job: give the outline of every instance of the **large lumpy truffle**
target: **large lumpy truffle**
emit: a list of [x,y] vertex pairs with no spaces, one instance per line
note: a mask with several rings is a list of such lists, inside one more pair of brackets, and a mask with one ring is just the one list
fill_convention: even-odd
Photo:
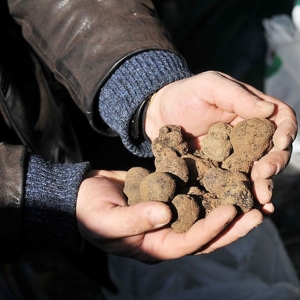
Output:
[[219,200],[218,203],[219,205],[230,204],[236,205],[244,212],[248,212],[252,208],[254,204],[254,200],[250,190],[250,181],[244,173],[225,170],[218,168],[210,168],[206,173],[203,179],[203,184],[206,190],[210,193],[216,195]]
[[189,172],[188,167],[185,160],[176,153],[176,151],[170,148],[165,147],[160,150],[157,154],[156,158],[155,159],[155,164],[156,172],[163,172],[171,174],[171,175],[180,185],[184,185],[188,182],[189,178]]
[[185,154],[188,153],[188,146],[186,142],[183,138],[182,136],[181,127],[177,125],[166,125],[161,128],[159,132],[159,136],[153,141],[152,146],[152,150],[155,157],[157,157],[158,153],[163,149],[166,148],[170,148],[177,152],[180,156]]
[[261,119],[255,118],[253,119],[245,120],[238,123],[232,130],[230,136],[230,140],[232,144],[233,149],[233,153],[222,163],[222,168],[248,173],[251,167],[252,163],[262,157],[265,153],[269,151],[273,145],[272,140],[275,130],[275,125],[270,121],[266,119]]

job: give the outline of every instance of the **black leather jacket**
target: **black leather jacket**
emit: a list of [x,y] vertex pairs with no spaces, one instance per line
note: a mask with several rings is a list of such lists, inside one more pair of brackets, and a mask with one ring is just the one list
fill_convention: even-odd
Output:
[[125,60],[136,53],[150,49],[174,50],[165,31],[156,17],[152,2],[147,0],[111,0],[107,1],[79,0],[64,1],[60,0],[43,1],[35,0],[27,1],[9,0],[0,4],[1,45],[0,56],[0,78],[1,82],[0,101],[0,110],[4,121],[0,133],[0,166],[1,170],[0,191],[0,234],[3,245],[18,244],[22,214],[22,204],[24,193],[24,182],[26,174],[26,160],[28,152],[39,154],[52,161],[77,161],[81,159],[77,143],[64,108],[66,98],[71,98],[85,115],[94,129],[108,135],[113,134],[94,113],[95,98],[99,90],[113,71]]

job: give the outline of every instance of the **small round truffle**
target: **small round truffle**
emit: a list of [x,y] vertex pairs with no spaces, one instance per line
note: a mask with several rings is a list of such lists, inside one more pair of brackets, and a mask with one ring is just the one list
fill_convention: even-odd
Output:
[[201,141],[201,148],[204,154],[209,158],[216,161],[220,162],[226,159],[230,154],[232,150],[232,147],[230,139],[231,126],[226,123],[220,122],[214,124],[210,126],[208,133]]
[[181,233],[185,232],[191,228],[193,224],[197,221],[200,212],[200,208],[197,202],[191,196],[183,194],[178,194],[172,201],[173,209],[175,210],[174,213],[175,219],[176,220],[171,223],[171,227],[177,232]]
[[156,201],[169,202],[173,199],[176,189],[176,185],[175,181],[169,174],[161,172],[154,172],[145,177],[141,182],[139,187],[141,199],[143,201]]
[[127,197],[127,201],[128,205],[132,205],[133,204],[141,201],[140,190],[139,192],[140,187],[140,183],[144,178],[150,174],[150,172],[148,169],[141,167],[134,167],[130,169],[129,169],[127,173],[126,174],[123,192]]

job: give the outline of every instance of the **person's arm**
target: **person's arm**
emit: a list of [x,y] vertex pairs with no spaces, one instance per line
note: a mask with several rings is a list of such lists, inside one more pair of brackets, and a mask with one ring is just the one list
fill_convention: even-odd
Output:
[[87,162],[72,164],[67,164],[53,163],[46,161],[40,157],[35,155],[31,155],[28,163],[28,167],[25,180],[25,189],[23,209],[22,246],[25,249],[40,249],[59,248],[71,251],[81,251],[83,247],[83,240],[78,231],[76,216],[76,203],[79,187],[84,179],[86,172],[91,168]]
[[74,100],[90,121],[93,127],[102,132],[109,134],[108,126],[103,124],[99,117],[97,109],[99,92],[109,77],[129,58],[139,53],[150,50],[161,50],[176,53],[167,33],[158,19],[152,2],[148,0],[135,0],[121,1],[117,0],[103,1],[95,1],[89,0],[85,1],[75,0],[69,1],[57,0],[41,2],[37,0],[27,1],[8,0],[8,4],[11,15],[21,25],[23,35],[38,55],[52,71],[57,79],[66,87]]
[[134,113],[145,99],[162,87],[172,82],[192,76],[184,60],[177,52],[170,40],[169,36],[157,16],[152,2],[148,0],[110,1],[81,1],[75,0],[66,2],[61,0],[47,1],[22,1],[8,0],[11,15],[21,26],[23,35],[37,54],[50,69],[58,80],[66,87],[74,100],[90,121],[92,126],[99,132],[109,135],[119,135],[127,148],[132,152],[140,156],[151,156],[151,150],[148,142],[134,140],[130,132],[130,123]]
[[80,252],[83,246],[83,240],[79,233],[76,217],[76,203],[79,187],[90,168],[88,163],[69,164],[56,164],[48,162],[38,156],[30,154],[25,146],[19,145],[12,145],[5,143],[0,143],[0,166],[1,170],[0,193],[0,236],[1,240],[0,261],[5,261],[16,258],[22,250],[31,249],[48,249],[52,248]]

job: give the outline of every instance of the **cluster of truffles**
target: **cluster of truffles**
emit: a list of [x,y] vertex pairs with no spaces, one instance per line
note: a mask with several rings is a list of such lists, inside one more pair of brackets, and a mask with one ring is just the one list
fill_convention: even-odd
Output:
[[232,127],[228,124],[220,122],[212,125],[208,133],[201,142],[201,150],[190,153],[187,142],[183,139],[180,125],[167,125],[161,128],[158,137],[152,142],[152,150],[155,157],[155,170],[151,171],[142,167],[134,167],[129,170],[125,179],[124,193],[127,197],[129,205],[143,201],[163,201],[170,205],[173,215],[171,226],[176,232],[185,232],[198,220],[220,205],[229,204],[235,205],[244,213],[254,208],[254,200],[251,191],[250,171],[252,164],[269,151],[272,146],[272,138],[275,131],[275,126],[270,120],[254,118],[239,122],[236,126]]

